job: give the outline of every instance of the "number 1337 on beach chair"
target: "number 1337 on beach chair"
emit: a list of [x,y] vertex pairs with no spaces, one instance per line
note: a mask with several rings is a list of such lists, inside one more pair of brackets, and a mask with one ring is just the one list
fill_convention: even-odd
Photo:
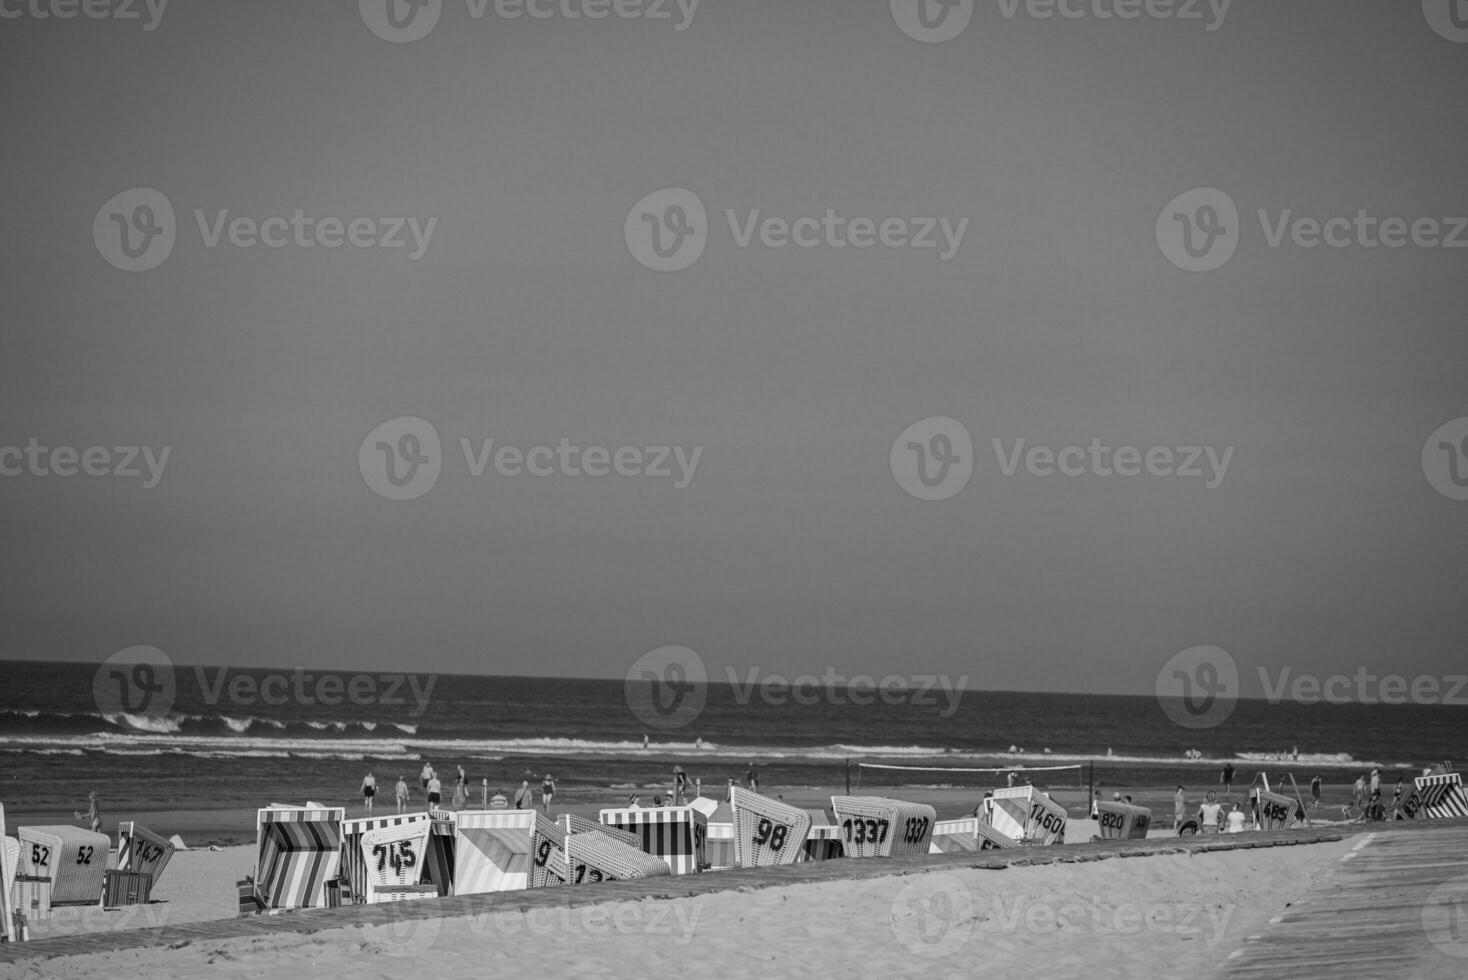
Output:
[[936,820],[936,812],[932,806],[876,797],[832,796],[832,807],[846,857],[884,857],[928,853]]

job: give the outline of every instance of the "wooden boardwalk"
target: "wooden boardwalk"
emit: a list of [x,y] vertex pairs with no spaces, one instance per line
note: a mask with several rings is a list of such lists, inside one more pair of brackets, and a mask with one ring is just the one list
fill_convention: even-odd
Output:
[[575,908],[618,901],[689,896],[718,892],[974,868],[999,869],[1012,866],[1084,862],[1154,855],[1299,845],[1343,839],[1342,828],[1328,827],[1283,832],[1124,841],[869,860],[837,860],[630,881],[606,882],[591,886],[540,889],[331,909],[303,910],[282,914],[134,929],[100,929],[21,944],[0,944],[0,963],[42,960],[63,956],[284,934],[310,934],[329,929],[378,925],[410,930],[415,921],[540,909]]
[[1371,825],[1333,875],[1271,922],[1267,930],[1232,955],[1217,974],[1219,980],[1241,977],[1318,977],[1340,980],[1389,977],[1393,980],[1462,980],[1468,976],[1468,820]]

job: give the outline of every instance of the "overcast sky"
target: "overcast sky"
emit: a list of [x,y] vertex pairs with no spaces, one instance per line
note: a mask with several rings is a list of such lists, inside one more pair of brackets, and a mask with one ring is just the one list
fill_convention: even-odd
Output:
[[[375,37],[354,3],[169,3],[153,31],[141,21],[42,18],[8,0],[0,24],[0,170],[5,174],[0,447],[54,446],[171,448],[155,487],[142,478],[38,475],[9,455],[0,485],[0,657],[91,661],[145,643],[184,663],[618,677],[647,649],[683,643],[711,665],[787,672],[965,673],[984,688],[1150,693],[1163,660],[1197,643],[1223,646],[1247,670],[1461,672],[1468,625],[1468,505],[1433,489],[1422,462],[1429,435],[1468,412],[1468,247],[1271,247],[1259,216],[1439,218],[1468,215],[1468,46],[1436,33],[1417,2],[1235,0],[1221,25],[1171,18],[1044,19],[981,0],[959,36],[932,44],[905,35],[886,0],[701,0],[690,23],[670,0],[671,19],[508,19],[447,0],[430,34],[401,44]],[[993,439],[1032,446],[1234,447],[1223,479],[1004,474]],[[459,444],[702,448],[690,480],[647,476],[472,475]],[[897,247],[741,247],[725,210],[748,216],[967,220],[958,250]],[[406,248],[207,243],[220,219],[290,217],[410,219],[433,230],[420,257],[405,225]],[[957,419],[973,437],[972,479],[948,500],[922,500],[903,489],[888,458],[900,432],[933,415]],[[1157,218],[1176,195],[1212,186],[1238,205],[1237,251],[1220,269],[1184,272],[1159,247]],[[437,484],[414,500],[387,500],[363,479],[358,448],[380,422],[422,417],[443,440]],[[644,268],[623,233],[634,204],[661,188],[687,188],[707,207],[704,254],[681,272]],[[161,191],[175,211],[173,252],[147,272],[116,269],[93,238],[100,208],[132,187]]]

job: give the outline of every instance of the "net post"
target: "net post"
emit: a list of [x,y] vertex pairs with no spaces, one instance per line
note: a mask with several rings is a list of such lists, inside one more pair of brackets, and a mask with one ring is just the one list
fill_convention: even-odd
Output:
[[850,768],[850,759],[849,757],[845,759],[845,774],[846,794],[850,795],[851,791]]

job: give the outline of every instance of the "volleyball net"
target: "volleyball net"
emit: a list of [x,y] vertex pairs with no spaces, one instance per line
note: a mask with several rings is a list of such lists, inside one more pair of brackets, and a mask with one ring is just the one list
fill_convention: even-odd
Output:
[[1082,787],[1087,785],[1083,764],[1050,765],[1036,766],[1021,764],[987,767],[918,766],[887,763],[875,763],[850,760],[853,791],[865,784],[868,788],[910,784],[914,778],[921,778],[924,783],[936,783],[959,788],[991,788],[996,786],[1021,785],[1027,782],[1037,786]]

